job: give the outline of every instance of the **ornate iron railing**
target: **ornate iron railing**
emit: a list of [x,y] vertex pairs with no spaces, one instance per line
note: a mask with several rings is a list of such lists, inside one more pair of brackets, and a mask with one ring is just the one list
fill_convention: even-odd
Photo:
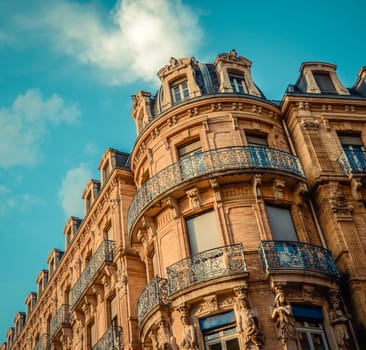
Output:
[[353,149],[344,149],[344,152],[339,156],[338,161],[344,173],[344,174],[348,175],[351,173],[355,172],[357,173],[362,172],[366,172],[366,151],[357,148]]
[[50,325],[50,339],[54,338],[53,337],[61,327],[61,326],[65,325],[70,326],[71,324],[71,316],[70,309],[69,305],[63,304],[57,311],[55,315],[52,319]]
[[156,197],[172,189],[183,182],[199,176],[230,170],[240,170],[247,169],[251,170],[264,169],[269,169],[283,171],[301,177],[305,177],[298,158],[288,153],[279,150],[261,146],[244,146],[242,147],[232,147],[222,148],[187,156],[162,170],[145,182],[143,186],[138,190],[130,204],[128,211],[128,227],[131,228],[136,219],[143,209],[149,205]]
[[122,337],[122,328],[118,326],[114,325],[111,325],[108,329],[107,331],[98,341],[92,348],[92,350],[122,350],[123,348]]
[[91,258],[88,264],[72,288],[70,293],[71,297],[71,308],[74,308],[77,302],[88,286],[97,274],[101,266],[106,262],[112,262],[114,258],[115,246],[115,241],[104,240],[98,248],[95,253]]
[[48,350],[49,348],[49,336],[48,334],[44,334],[42,335],[41,335],[38,341],[33,349],[34,350]]
[[330,251],[324,248],[310,244],[291,241],[262,241],[259,248],[264,270],[270,271],[273,270],[282,270],[286,269],[293,270],[308,270],[308,271],[321,273],[329,276],[333,278],[339,278],[340,275],[333,257]]
[[138,318],[139,324],[144,319],[145,315],[157,305],[169,305],[167,279],[159,277],[155,277],[150,283],[148,283],[140,295],[138,301]]
[[233,245],[220,247],[202,252],[180,261],[172,265],[167,268],[168,286],[169,295],[175,292],[201,282],[228,275],[248,272],[244,256],[243,246],[240,244]]

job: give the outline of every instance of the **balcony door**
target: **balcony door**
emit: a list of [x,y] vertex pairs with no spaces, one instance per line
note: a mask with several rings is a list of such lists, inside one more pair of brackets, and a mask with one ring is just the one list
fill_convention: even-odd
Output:
[[196,139],[178,147],[178,154],[180,162],[180,167],[182,179],[189,179],[198,175],[203,174],[206,172],[205,160],[203,155],[202,150],[200,139]]
[[201,252],[215,248],[219,247],[221,245],[218,227],[214,212],[215,211],[210,211],[188,219],[186,221],[191,253],[192,256]]
[[361,139],[360,135],[339,135],[339,137],[342,147],[347,159],[352,170],[365,171],[366,169],[366,151]]

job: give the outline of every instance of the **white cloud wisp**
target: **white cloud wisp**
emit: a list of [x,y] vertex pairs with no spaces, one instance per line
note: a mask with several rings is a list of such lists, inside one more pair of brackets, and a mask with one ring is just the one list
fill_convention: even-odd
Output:
[[86,185],[92,176],[92,172],[87,167],[85,164],[82,164],[77,167],[68,170],[62,181],[61,187],[59,190],[58,194],[61,201],[61,204],[65,213],[66,217],[75,216],[79,217],[83,217],[84,210],[83,209],[83,202],[81,198],[83,190],[84,190]]
[[119,84],[128,83],[138,80],[153,81],[156,71],[169,61],[170,56],[181,57],[186,57],[197,51],[202,35],[197,16],[189,7],[182,4],[181,0],[128,0],[118,1],[107,22],[96,5],[84,4],[62,0],[41,9],[36,16],[17,16],[17,31],[20,27],[25,31],[38,31],[47,37],[47,41],[57,52],[64,53],[76,58],[81,63],[94,65],[102,70],[105,82],[109,84]]
[[18,95],[12,105],[8,108],[0,108],[0,168],[9,168],[13,166],[26,166],[33,165],[39,162],[42,156],[42,152],[41,147],[43,143],[43,138],[48,134],[50,126],[56,126],[62,123],[75,123],[80,114],[80,110],[77,104],[67,105],[59,95],[54,94],[49,98],[44,98],[39,90],[35,89],[30,89],[23,95]]

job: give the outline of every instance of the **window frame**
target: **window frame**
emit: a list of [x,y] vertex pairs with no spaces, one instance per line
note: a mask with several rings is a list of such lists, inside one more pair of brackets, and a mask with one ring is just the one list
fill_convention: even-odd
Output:
[[173,105],[174,104],[176,104],[188,99],[189,99],[190,95],[190,92],[187,78],[183,76],[183,78],[176,80],[175,80],[171,83],[170,84],[170,91]]
[[245,79],[245,75],[241,72],[234,72],[228,71],[228,76],[231,88],[233,93],[244,94],[248,94],[248,87]]

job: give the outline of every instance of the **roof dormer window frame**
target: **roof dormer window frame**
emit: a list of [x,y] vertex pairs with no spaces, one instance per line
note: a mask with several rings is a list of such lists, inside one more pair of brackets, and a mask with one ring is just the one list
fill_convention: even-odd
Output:
[[174,80],[169,84],[170,88],[171,95],[172,101],[172,105],[177,104],[189,99],[190,97],[190,93],[188,81],[187,77],[185,75]]

